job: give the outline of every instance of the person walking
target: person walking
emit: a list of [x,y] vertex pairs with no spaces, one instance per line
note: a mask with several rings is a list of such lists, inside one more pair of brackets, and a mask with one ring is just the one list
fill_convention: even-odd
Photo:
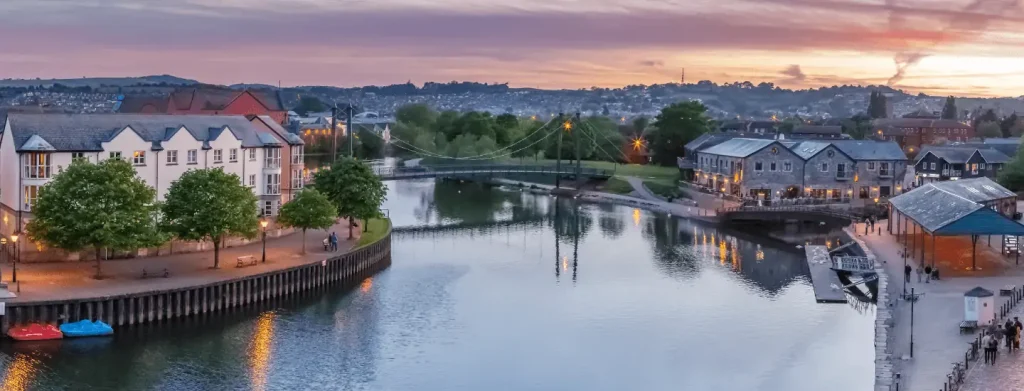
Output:
[[1016,328],[1011,320],[1008,318],[1003,328],[1005,335],[1005,340],[1004,344],[1007,349],[1007,353],[1012,352],[1013,342],[1016,338]]
[[995,363],[994,362],[992,355],[991,349],[993,338],[991,333],[985,331],[985,335],[981,338],[981,348],[983,349],[984,361],[985,364]]
[[1021,323],[1018,317],[1014,317],[1014,327],[1016,334],[1015,333],[1014,348],[1015,350],[1019,350],[1020,348],[1021,333],[1024,328],[1024,324]]
[[916,270],[917,282],[920,283],[922,282],[924,272],[923,271],[919,266]]
[[331,252],[336,252],[338,249],[338,238],[335,232],[332,232],[330,236],[330,242]]
[[926,266],[925,269],[925,283],[930,283],[931,278],[932,274],[932,270],[931,266]]
[[909,265],[905,265],[904,271],[905,277],[905,282],[910,282],[910,276],[912,271],[912,267],[908,264]]

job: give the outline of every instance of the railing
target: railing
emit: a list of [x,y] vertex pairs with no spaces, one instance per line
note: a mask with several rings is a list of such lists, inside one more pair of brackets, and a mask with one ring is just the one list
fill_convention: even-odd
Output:
[[[529,165],[489,165],[473,166],[469,165],[441,166],[399,167],[373,167],[374,172],[380,177],[385,178],[422,177],[450,175],[511,174],[560,174],[564,175],[576,173],[576,167],[570,164],[566,164],[557,169],[553,166]],[[580,168],[580,176],[611,176],[612,172],[608,170],[589,168]]]
[[[962,361],[958,360],[953,363],[953,369],[946,376],[941,391],[955,391],[959,389],[966,380],[966,373],[969,368],[970,362],[978,360],[978,352],[981,348],[981,340],[986,331],[985,325],[977,325],[980,331],[974,340],[967,343],[970,345],[965,353]],[[1013,308],[1024,299],[1024,288],[1014,287],[1008,300],[1000,305],[994,323],[997,324],[1010,314]]]
[[782,212],[811,213],[854,220],[855,216],[848,211],[828,207],[828,205],[822,205],[825,207],[801,206],[745,206],[715,209],[718,215],[740,212]]

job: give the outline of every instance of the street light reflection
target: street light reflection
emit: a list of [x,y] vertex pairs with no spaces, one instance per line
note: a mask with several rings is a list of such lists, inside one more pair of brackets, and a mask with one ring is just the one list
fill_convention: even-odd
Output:
[[634,225],[639,228],[640,222],[640,217],[641,213],[639,209],[634,209],[633,211],[632,218],[633,216]]
[[360,292],[365,293],[369,292],[373,285],[373,281],[372,277],[368,277],[362,281],[359,288]]
[[261,314],[256,323],[252,340],[249,347],[249,354],[251,374],[251,380],[253,384],[253,390],[262,391],[266,391],[267,374],[269,367],[272,351],[272,344],[274,332],[274,319],[275,315],[272,311]]
[[15,353],[13,359],[4,376],[2,386],[0,389],[4,390],[19,391],[30,389],[30,381],[34,378],[38,368],[38,360],[34,359],[27,355],[20,353]]

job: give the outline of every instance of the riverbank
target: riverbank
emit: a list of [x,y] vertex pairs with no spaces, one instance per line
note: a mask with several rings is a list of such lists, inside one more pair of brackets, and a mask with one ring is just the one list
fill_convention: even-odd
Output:
[[[602,202],[639,208],[647,210],[679,216],[691,217],[700,219],[715,215],[715,210],[693,205],[685,205],[680,203],[663,201],[652,194],[650,199],[597,191],[581,190],[578,194],[579,200],[589,202]],[[530,189],[539,190],[549,194],[556,187],[549,185],[504,179],[491,179],[493,183],[512,186],[522,186]],[[638,193],[643,194],[639,189],[634,188]],[[691,201],[686,199],[678,200],[684,202]],[[628,182],[636,187],[636,182]]]
[[[104,265],[105,280],[91,279],[93,262],[17,265],[20,290],[16,298],[7,299],[2,329],[28,322],[59,323],[84,319],[100,319],[116,326],[134,324],[211,312],[296,294],[330,285],[354,283],[359,278],[390,265],[390,225],[385,225],[386,232],[376,242],[357,247],[359,229],[353,229],[354,239],[340,241],[338,252],[326,252],[321,244],[325,234],[306,233],[305,241],[300,233],[267,242],[265,263],[262,254],[262,243],[221,250],[221,268],[211,270],[213,253],[190,253],[131,260],[106,261]],[[343,221],[330,229],[341,238],[347,238],[348,225]],[[256,264],[239,267],[238,257]],[[3,271],[6,275],[14,271],[6,265]],[[17,292],[19,283],[9,287]],[[142,278],[143,269],[151,277]],[[306,254],[301,253],[305,244]]]

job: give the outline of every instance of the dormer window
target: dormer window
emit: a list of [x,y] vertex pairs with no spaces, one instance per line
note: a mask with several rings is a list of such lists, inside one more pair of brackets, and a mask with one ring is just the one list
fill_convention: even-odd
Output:
[[25,178],[30,179],[47,179],[51,177],[51,154],[47,152],[32,152],[24,154],[24,162]]

